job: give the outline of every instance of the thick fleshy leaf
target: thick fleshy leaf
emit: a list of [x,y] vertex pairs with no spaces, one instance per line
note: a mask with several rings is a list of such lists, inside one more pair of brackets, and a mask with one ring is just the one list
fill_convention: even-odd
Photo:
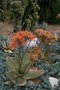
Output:
[[17,54],[14,59],[15,68],[19,69],[20,67],[20,59]]
[[13,70],[11,69],[15,69],[15,66],[14,61],[11,57],[7,57],[6,60],[6,64],[8,69]]
[[28,53],[26,52],[24,56],[23,57],[21,68],[21,71],[24,72],[25,72],[25,71],[29,66],[30,62]]
[[14,53],[12,51],[8,49],[5,49],[3,50],[7,53],[12,53],[10,54]]
[[42,83],[42,80],[36,79],[31,79],[33,80],[28,80],[27,85],[32,86],[36,84]]
[[24,75],[24,79],[33,79],[38,77],[44,74],[44,70],[40,69],[38,69],[32,68],[34,69],[30,69],[28,73]]
[[11,83],[11,81],[5,81],[4,84],[6,85],[10,85]]
[[16,73],[13,71],[8,71],[6,74],[9,80],[11,80],[14,84],[15,82],[15,80],[17,77]]
[[18,78],[18,85],[20,86],[24,86],[28,83],[27,82],[26,80],[22,78]]
[[7,57],[6,60],[6,64],[8,69],[11,70],[18,70],[19,68],[19,61],[15,59],[14,61],[11,57]]

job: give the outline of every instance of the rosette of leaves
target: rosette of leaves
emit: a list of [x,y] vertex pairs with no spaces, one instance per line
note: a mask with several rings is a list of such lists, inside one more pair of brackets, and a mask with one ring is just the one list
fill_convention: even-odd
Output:
[[[8,56],[6,59],[6,61],[7,69],[8,69],[6,73],[7,77],[7,82],[6,80],[5,84],[8,85],[12,83],[15,84],[19,86],[23,86],[27,84],[28,81],[36,82],[36,78],[39,77],[44,74],[44,70],[40,69],[36,68],[38,67],[33,67],[31,66],[32,64],[30,60],[28,59],[30,59],[29,56],[28,52],[26,52],[23,57],[22,59],[17,55],[16,54],[14,58],[13,56],[13,58]],[[39,81],[39,80],[38,79],[38,81]]]

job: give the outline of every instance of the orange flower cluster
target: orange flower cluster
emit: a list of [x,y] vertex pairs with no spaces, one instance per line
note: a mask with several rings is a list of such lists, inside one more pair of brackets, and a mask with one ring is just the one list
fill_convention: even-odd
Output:
[[36,37],[32,32],[25,30],[27,31],[21,31],[20,34],[24,36],[22,37],[25,37],[25,39],[29,39],[32,40]]
[[33,62],[37,60],[38,60],[39,55],[41,51],[39,47],[35,46],[36,47],[32,47],[29,51],[30,61]]
[[28,31],[22,31],[15,33],[12,38],[12,40],[9,46],[10,49],[15,49],[16,47],[20,47],[21,45],[25,45],[26,43],[26,39],[32,40],[33,39],[36,37],[34,34]]
[[36,36],[43,37],[41,38],[45,41],[48,41],[52,43],[56,41],[56,38],[55,37],[51,32],[43,30],[44,29],[38,29],[34,32],[38,35]]

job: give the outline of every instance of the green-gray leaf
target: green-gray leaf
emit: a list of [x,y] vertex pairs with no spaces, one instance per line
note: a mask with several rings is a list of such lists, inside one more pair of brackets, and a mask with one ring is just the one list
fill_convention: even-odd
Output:
[[9,80],[11,80],[14,84],[15,82],[15,80],[17,77],[16,73],[13,71],[8,71],[6,74]]
[[11,81],[5,81],[4,84],[6,85],[10,85],[11,83]]
[[15,65],[13,59],[11,57],[7,57],[6,60],[6,64],[9,70],[15,69]]
[[6,64],[8,68],[8,70],[14,70],[14,71],[19,69],[19,62],[16,58],[14,61],[11,57],[7,57],[6,60]]
[[40,69],[39,70],[37,69],[30,69],[28,73],[24,75],[24,79],[33,79],[38,77],[44,74],[44,70]]
[[24,72],[28,67],[30,63],[29,56],[27,52],[26,52],[23,58],[21,67],[21,71]]

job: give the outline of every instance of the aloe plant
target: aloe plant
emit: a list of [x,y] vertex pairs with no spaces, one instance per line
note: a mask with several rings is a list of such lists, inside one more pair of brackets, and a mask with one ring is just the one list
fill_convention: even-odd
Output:
[[[37,29],[35,32],[35,34],[32,33],[28,31],[22,31],[15,33],[10,44],[9,45],[9,49],[14,50],[14,57],[8,56],[7,56],[6,60],[7,70],[7,74],[6,72],[7,80],[9,80],[5,82],[5,84],[14,83],[12,84],[17,84],[18,86],[22,86],[26,85],[29,80],[33,82],[36,81],[37,77],[39,77],[44,74],[44,70],[40,69],[37,68],[39,67],[35,67],[35,63],[38,59],[39,57],[40,61],[42,58],[43,60],[48,59],[49,61],[50,49],[50,45],[56,41],[56,40],[55,36],[51,33],[47,31],[41,29]],[[38,44],[36,45],[38,46],[29,47],[30,45],[28,45],[26,48],[26,44],[27,40],[29,40],[29,44],[30,44],[31,40],[32,40],[37,36],[40,41],[41,43]],[[43,52],[40,46],[40,44],[43,43],[41,44],[45,45],[46,48],[45,51],[43,47]]]
[[7,69],[8,69],[6,74],[8,79],[5,83],[5,84],[9,85],[11,83],[16,84],[20,86],[23,86],[27,84],[27,81],[31,80],[31,82],[34,78],[35,79],[40,76],[44,74],[44,71],[41,69],[35,68],[37,67],[32,67],[32,64],[29,59],[29,55],[27,51],[24,55],[23,59],[22,59],[19,57],[15,55],[15,56],[16,57],[12,58],[8,56],[6,59],[6,61]]

